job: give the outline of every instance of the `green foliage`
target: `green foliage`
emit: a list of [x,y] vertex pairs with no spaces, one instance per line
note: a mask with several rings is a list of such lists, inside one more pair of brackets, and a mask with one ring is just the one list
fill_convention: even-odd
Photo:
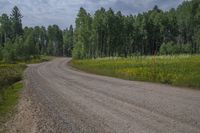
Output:
[[34,29],[26,28],[25,33],[26,37],[25,38],[29,37],[27,36],[31,34],[32,34],[34,44],[36,48],[35,50],[35,54],[41,54],[45,55],[49,54],[47,52],[48,45],[47,47],[48,40],[47,31],[45,27],[41,27],[37,26],[36,27],[32,28]]
[[[197,51],[195,52],[200,53],[200,27],[199,29],[196,33],[194,37],[194,38],[196,45],[196,49]],[[199,18],[200,20],[200,17]]]
[[192,53],[192,48],[191,44],[176,44],[172,42],[167,42],[169,43],[163,43],[160,48],[160,51],[159,51],[161,55],[167,55],[182,54],[180,53],[184,54],[183,53],[187,54]]
[[16,38],[16,39],[13,45],[15,45],[16,49],[16,56],[17,60],[26,60],[30,58],[26,56],[28,56],[28,50],[27,52],[28,48],[27,50],[25,43],[24,45],[24,39],[20,37]]
[[49,43],[48,47],[49,46],[48,50],[49,49],[48,53],[52,55],[58,56],[62,56],[63,54],[63,37],[62,32],[58,26],[56,25],[52,25],[54,26],[49,26],[48,28],[48,32]]
[[73,47],[74,39],[73,41],[74,38],[73,33],[73,29],[72,24],[69,29],[64,30],[63,35],[63,49],[64,53],[62,53],[66,56],[70,56],[71,58],[72,54]]
[[191,49],[193,49],[191,44],[187,43],[188,44],[183,44],[181,47],[180,51],[182,51],[179,53],[192,53],[193,50]]
[[[37,26],[33,28],[27,28],[29,27],[22,28],[22,16],[18,8],[15,6],[12,11],[10,17],[6,14],[2,14],[0,17],[0,46],[1,48],[0,57],[9,62],[17,60],[27,60],[43,55],[66,56],[72,56],[77,59],[105,57],[115,56],[126,57],[134,55],[154,55],[158,53],[163,54],[178,54],[189,53],[193,54],[200,53],[200,0],[193,0],[189,1],[185,1],[176,9],[172,9],[168,11],[162,11],[157,5],[151,10],[139,14],[134,16],[131,15],[125,16],[120,11],[116,12],[110,8],[111,9],[106,10],[102,8],[96,11],[92,17],[82,6],[77,14],[75,30],[72,26],[63,31],[56,25],[51,25],[47,28]],[[14,44],[12,45],[6,45],[8,44]]]
[[[4,90],[0,90],[0,94],[4,93],[3,94],[1,98],[3,99],[0,99],[0,128],[2,128],[1,125],[3,125],[4,122],[6,122],[12,112],[13,110],[14,112],[14,108],[18,101],[19,97],[19,93],[22,88],[23,88],[23,84],[21,83],[16,83]],[[1,132],[2,130],[2,129],[0,130]]]
[[63,31],[56,25],[49,26],[47,30],[46,29],[46,28],[42,26],[42,27],[37,26],[33,28],[32,27],[28,27],[22,28],[22,16],[20,10],[15,6],[12,11],[10,17],[6,14],[2,14],[0,17],[0,60],[4,60],[6,62],[27,61],[31,59],[39,58],[39,56],[43,55],[64,56],[62,55],[70,56],[72,55],[73,43],[73,28],[71,25],[69,31],[64,32],[65,33],[63,36]]
[[4,47],[0,46],[0,62],[3,58],[3,48]]
[[91,51],[91,50],[89,45],[91,40],[90,41],[91,31],[91,22],[92,20],[90,14],[86,12],[87,11],[83,8],[80,8],[80,10],[77,17],[76,22],[76,27],[74,37],[74,43],[75,41],[74,48],[73,57],[76,58],[78,57],[83,58],[88,58],[91,54],[90,55]]
[[2,118],[2,115],[5,115],[5,113],[9,112],[11,107],[15,104],[15,101],[16,103],[19,95],[18,92],[21,88],[22,90],[22,85],[23,87],[22,83],[17,83],[15,84],[7,89],[5,89],[3,93],[3,98],[1,99],[3,99],[0,103],[0,118]]
[[160,54],[164,55],[175,54],[175,50],[173,44],[174,46],[173,42],[168,42],[170,43],[163,43],[160,48]]
[[7,39],[11,38],[12,33],[11,20],[10,20],[8,15],[6,14],[2,14],[0,17],[0,24],[1,24],[0,28],[0,32],[1,38],[0,37],[1,41],[0,39],[1,43],[0,42],[1,46],[5,43],[6,43]]
[[85,9],[82,8],[81,7],[76,20],[76,26],[74,40],[75,45],[74,52],[74,58],[90,58],[105,57],[116,56],[125,57],[137,54],[144,55],[154,55],[159,52],[163,54],[171,54],[190,53],[194,54],[199,52],[200,46],[199,42],[200,42],[200,2],[199,0],[184,1],[177,9],[172,9],[168,11],[163,11],[156,6],[152,10],[133,16],[132,15],[126,16],[122,15],[121,12],[114,12],[111,8],[107,11],[103,8],[96,11],[93,17],[90,16]]
[[27,59],[30,59],[30,57],[34,57],[39,55],[39,48],[37,44],[34,39],[34,34],[31,32],[25,40],[24,43],[25,52],[27,53],[26,56]]
[[73,58],[76,59],[83,59],[84,58],[84,54],[83,50],[84,52],[84,47],[82,42],[76,42],[75,49],[74,47],[73,54]]
[[13,45],[11,41],[7,41],[7,43],[5,43],[5,45],[2,51],[3,58],[5,62],[10,63],[11,63],[16,60],[16,49],[14,45]]
[[23,70],[27,67],[23,64],[0,64],[0,90],[7,86],[8,86],[16,82],[21,80],[22,78],[22,76]]
[[200,56],[198,55],[191,56],[189,55],[182,55],[178,56],[141,56],[130,58],[102,58],[96,59],[78,60],[74,60],[72,61],[72,65],[77,68],[88,72],[120,78],[132,80],[137,80],[154,82],[158,82],[162,83],[189,87],[200,88],[200,67],[199,69],[200,61]]
[[12,9],[11,18],[10,16],[11,20],[12,24],[11,22],[12,26],[12,32],[14,37],[19,36],[23,34],[22,23],[21,18],[22,20],[22,16],[20,12],[20,11],[17,6],[14,6],[13,11]]

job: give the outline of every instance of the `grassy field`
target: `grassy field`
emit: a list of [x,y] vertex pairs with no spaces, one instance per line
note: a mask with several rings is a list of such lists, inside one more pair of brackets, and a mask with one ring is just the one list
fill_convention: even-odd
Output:
[[127,58],[105,58],[85,60],[73,60],[72,62],[72,66],[81,70],[97,74],[115,77],[125,79],[131,80],[146,81],[162,83],[180,86],[196,88],[200,88],[200,55],[181,55],[179,56],[147,56]]

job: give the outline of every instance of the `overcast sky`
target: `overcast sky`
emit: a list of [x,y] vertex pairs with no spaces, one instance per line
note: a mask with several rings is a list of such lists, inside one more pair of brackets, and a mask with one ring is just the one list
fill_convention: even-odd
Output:
[[135,14],[146,11],[153,8],[155,6],[153,5],[158,5],[160,9],[167,10],[171,8],[175,8],[185,0],[0,0],[0,14],[5,13],[11,14],[10,13],[14,5],[17,5],[20,9],[23,16],[23,22],[24,26],[31,26],[42,25],[47,26],[52,24],[56,24],[58,25],[63,29],[67,27],[71,24],[75,25],[74,24],[75,19],[79,9],[82,5],[86,10],[92,14],[94,13],[94,11],[101,7],[103,7],[107,9],[110,7],[114,9],[116,11],[120,10],[123,14],[127,15],[131,14]]

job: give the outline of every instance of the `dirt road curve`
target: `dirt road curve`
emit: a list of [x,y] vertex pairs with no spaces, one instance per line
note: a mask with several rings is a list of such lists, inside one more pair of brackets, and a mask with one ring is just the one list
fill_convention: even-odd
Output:
[[77,133],[81,132],[90,133],[102,133],[106,132],[129,133],[200,133],[200,91],[196,90],[184,89],[162,85],[140,82],[129,81],[101,76],[94,75],[76,71],[70,68],[67,64],[70,59],[66,58],[59,58],[50,62],[34,65],[30,65],[26,73],[27,83],[27,87],[32,103],[40,108],[36,110],[34,115],[38,117],[35,121],[36,125],[34,129],[35,132],[64,132],[62,133],[70,132]]

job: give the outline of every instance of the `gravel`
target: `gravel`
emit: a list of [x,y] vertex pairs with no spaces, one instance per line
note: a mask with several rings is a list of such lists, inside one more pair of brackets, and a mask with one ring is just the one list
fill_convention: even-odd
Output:
[[[28,126],[23,127],[30,130],[30,132],[45,133],[67,133],[65,132],[74,133],[116,133],[180,133],[200,133],[200,91],[198,90],[186,89],[165,85],[150,83],[131,81],[89,74],[84,72],[76,71],[68,65],[70,58],[57,58],[56,60],[35,65],[30,65],[25,73],[26,81],[26,92],[24,95],[30,99],[25,101],[30,103],[31,110],[30,117],[26,117],[27,113],[25,113],[20,117],[24,116],[25,120],[31,119]],[[16,126],[18,132],[28,132],[22,127]],[[21,119],[17,122],[23,123],[23,119]]]

